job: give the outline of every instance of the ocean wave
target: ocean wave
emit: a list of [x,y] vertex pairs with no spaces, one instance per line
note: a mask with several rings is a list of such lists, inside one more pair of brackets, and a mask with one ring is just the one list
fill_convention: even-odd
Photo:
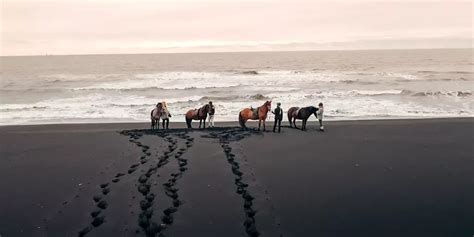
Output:
[[51,74],[47,75],[41,75],[38,77],[44,78],[46,82],[54,83],[65,82],[69,82],[87,80],[102,80],[106,79],[117,78],[123,76],[122,74]]
[[355,95],[370,96],[374,96],[391,95],[398,95],[402,93],[402,90],[353,90],[348,92],[348,94]]
[[263,70],[259,71],[251,70],[253,71],[229,72],[164,72],[145,74],[137,74],[132,78],[109,81],[111,80],[104,81],[87,86],[72,88],[72,90],[94,90],[98,91],[103,90],[129,91],[156,90],[189,90],[198,89],[229,88],[243,86],[260,87],[277,86],[281,87],[291,85],[295,87],[307,86],[311,83],[331,83],[358,84],[365,85],[383,83],[387,80],[380,79],[389,77],[401,80],[411,80],[418,79],[415,75],[389,72],[376,72],[372,73],[362,72],[355,72],[361,76],[365,77],[355,79],[343,72],[327,72],[287,70],[275,70],[267,71]]
[[465,77],[460,77],[458,78],[433,78],[423,79],[426,81],[468,81],[473,79],[463,78]]
[[195,86],[187,87],[179,87],[171,88],[169,87],[165,88],[154,86],[150,87],[132,88],[119,88],[97,87],[85,87],[73,88],[70,90],[77,91],[116,91],[131,92],[135,91],[139,92],[148,91],[154,91],[158,90],[163,91],[177,91],[175,90],[182,91],[200,90],[205,89],[223,89],[239,87],[240,85],[236,84],[238,85],[220,86],[203,86],[199,87]]
[[249,75],[258,75],[259,73],[259,72],[255,70],[251,70],[249,71],[244,71],[240,72],[240,74]]
[[5,106],[4,104],[1,108],[0,106],[0,112],[9,112],[20,111],[37,110],[45,110],[51,108],[48,106],[31,106],[23,104],[19,104],[21,105]]
[[424,70],[419,70],[418,73],[427,74],[474,74],[474,72],[472,71],[440,71]]
[[447,73],[460,74],[474,74],[474,72],[472,71],[450,71]]
[[355,80],[347,79],[349,80],[333,81],[332,82],[332,83],[336,83],[353,84],[369,85],[374,84],[378,84],[381,82],[371,81],[362,80],[354,79]]
[[467,97],[472,96],[472,91],[415,91],[403,89],[396,89],[394,90],[350,90],[346,91],[344,90],[322,91],[316,91],[312,93],[305,93],[294,94],[290,93],[280,94],[269,94],[268,97],[282,97],[305,98],[310,99],[333,98],[335,99],[340,98],[371,97],[392,96],[434,96],[457,97]]
[[472,91],[418,91],[414,91],[403,89],[405,90],[377,90],[373,91],[355,90],[351,91],[348,93],[353,95],[372,96],[394,95],[397,95],[418,96],[442,96],[463,97],[467,97],[472,95]]
[[[311,93],[279,93],[251,94],[234,97],[228,95],[220,96],[190,96],[166,99],[141,96],[120,95],[114,96],[99,94],[68,98],[57,98],[29,104],[5,104],[0,106],[0,124],[18,123],[22,120],[26,123],[54,120],[61,122],[76,121],[76,119],[90,119],[90,121],[98,121],[102,119],[123,119],[129,121],[148,121],[150,111],[158,101],[166,100],[173,115],[172,121],[181,121],[185,112],[192,108],[198,108],[210,100],[214,100],[216,108],[216,120],[234,121],[239,111],[243,108],[251,106],[261,106],[263,98],[282,103],[284,109],[294,106],[304,106],[315,105],[319,102],[325,102],[327,118],[373,118],[410,116],[419,117],[472,116],[474,112],[470,108],[468,99],[458,100],[454,103],[449,103],[444,106],[438,106],[437,101],[426,103],[416,97],[410,97],[418,92],[403,90],[381,90],[375,91],[353,90],[351,91],[323,91]],[[456,93],[455,96],[471,96],[470,91],[464,91],[460,93]],[[428,92],[424,94],[440,96],[440,93]],[[409,96],[402,100],[398,99],[401,96]]]
[[234,95],[226,96],[205,96],[200,98],[199,100],[200,102],[215,101],[225,101],[250,100],[270,100],[271,98],[267,96],[260,94],[253,94],[255,95],[237,96],[232,96]]
[[417,92],[409,90],[402,90],[401,94],[405,95],[416,96],[446,96],[461,97],[465,97],[472,96],[472,92],[470,91],[431,91]]

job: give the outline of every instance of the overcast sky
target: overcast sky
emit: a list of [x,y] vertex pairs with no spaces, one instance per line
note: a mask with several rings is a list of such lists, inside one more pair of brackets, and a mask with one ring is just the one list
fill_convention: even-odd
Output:
[[401,0],[349,0],[345,1],[329,0],[324,1],[312,0],[305,1],[297,0],[250,0],[246,1],[226,0],[108,0],[100,1],[70,0],[1,0],[1,55],[76,54],[135,53],[260,50],[346,49],[365,48],[472,47],[473,8],[471,1],[441,0],[423,0],[419,1]]

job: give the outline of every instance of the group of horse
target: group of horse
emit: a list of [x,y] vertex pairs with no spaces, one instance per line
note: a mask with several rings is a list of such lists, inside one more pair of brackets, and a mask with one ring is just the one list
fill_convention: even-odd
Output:
[[[266,129],[265,124],[267,117],[268,112],[271,111],[271,101],[266,101],[263,105],[256,108],[245,108],[239,112],[239,123],[242,128],[247,128],[245,123],[249,120],[258,120],[259,122],[258,130],[260,130],[262,122],[263,120],[263,131],[267,130]],[[306,107],[293,107],[289,108],[287,114],[290,127],[298,128],[296,125],[296,120],[302,120],[301,130],[306,130],[307,121],[312,114],[319,120],[321,128],[322,130],[322,118],[318,116],[317,112],[319,108],[312,106]],[[211,107],[210,104],[204,104],[201,108],[197,109],[192,109],[188,111],[185,115],[185,120],[188,128],[192,128],[192,120],[199,120],[199,128],[206,128],[206,120]],[[151,113],[151,129],[159,129],[159,122],[162,113],[158,112],[163,108],[157,106]],[[164,122],[163,120],[163,129],[165,129]]]

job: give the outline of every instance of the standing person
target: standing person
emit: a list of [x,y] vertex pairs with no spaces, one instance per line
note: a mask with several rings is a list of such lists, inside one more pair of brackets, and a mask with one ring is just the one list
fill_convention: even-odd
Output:
[[171,116],[171,114],[169,112],[165,101],[163,101],[162,104],[163,108],[162,109],[161,117],[163,121],[162,123],[163,129],[168,129],[169,127],[169,119]]
[[318,120],[319,120],[320,128],[321,131],[325,131],[324,130],[323,122],[322,124],[324,110],[323,103],[319,103],[318,105],[318,109],[316,113]]
[[209,113],[209,121],[208,126],[214,128],[214,120],[215,108],[212,102],[212,101],[209,102],[210,108],[208,115]]
[[277,124],[278,124],[278,133],[282,132],[281,131],[281,123],[283,116],[283,111],[281,107],[280,108],[281,104],[278,101],[277,106],[272,112],[275,116],[274,126],[273,129],[273,133],[274,131],[275,133]]

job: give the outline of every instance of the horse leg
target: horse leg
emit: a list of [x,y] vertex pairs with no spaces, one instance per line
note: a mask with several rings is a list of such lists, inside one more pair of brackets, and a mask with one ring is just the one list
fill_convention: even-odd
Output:
[[261,120],[259,118],[259,124],[258,131],[260,131],[261,125]]
[[302,122],[302,129],[303,131],[306,130],[306,124],[307,120],[304,119]]
[[298,129],[298,127],[296,125],[296,118],[293,118],[293,124],[296,129]]
[[263,131],[266,131],[266,123],[264,119],[263,122]]
[[290,115],[288,115],[288,119],[290,127],[291,129],[292,125],[292,119]]
[[188,128],[192,128],[191,124],[192,120],[186,117],[185,116],[186,123]]

